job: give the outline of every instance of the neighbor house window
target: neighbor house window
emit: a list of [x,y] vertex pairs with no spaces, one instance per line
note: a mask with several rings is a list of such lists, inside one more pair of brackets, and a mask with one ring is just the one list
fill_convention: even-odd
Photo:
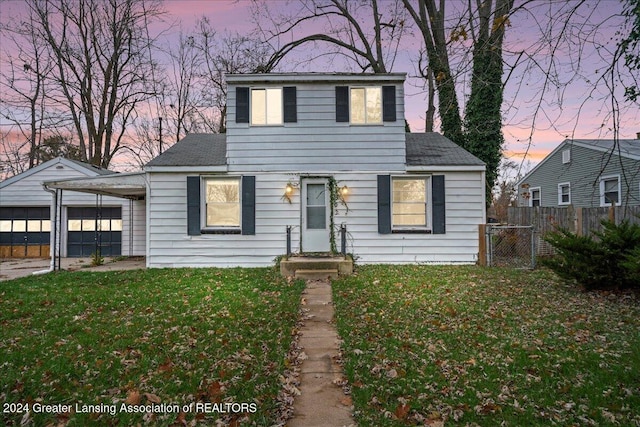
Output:
[[236,178],[206,178],[204,188],[205,193],[204,197],[206,208],[204,225],[208,228],[224,228],[229,227],[240,228],[240,179]]
[[279,125],[283,123],[283,111],[282,88],[263,88],[259,89],[251,89],[251,125]]
[[558,204],[561,205],[567,205],[571,203],[571,198],[570,183],[566,182],[568,183],[562,183],[558,184]]
[[427,208],[427,201],[429,200],[430,178],[426,177],[416,178],[401,178],[392,178],[392,227],[395,229],[427,229],[430,225],[429,211]]
[[382,123],[382,87],[355,87],[350,89],[350,122],[353,124],[378,124]]
[[541,206],[541,191],[540,187],[536,187],[538,188],[531,188],[530,190],[530,194],[529,205],[532,207],[536,207]]
[[614,176],[602,177],[600,180],[600,205],[605,206],[620,205],[620,179],[618,175]]
[[571,150],[569,149],[567,149],[562,151],[562,162],[563,164],[567,164],[570,163],[571,159]]

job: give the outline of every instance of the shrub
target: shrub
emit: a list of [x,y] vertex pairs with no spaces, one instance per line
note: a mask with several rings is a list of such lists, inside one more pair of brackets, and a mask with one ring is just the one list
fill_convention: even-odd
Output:
[[557,250],[557,255],[540,262],[553,270],[564,280],[575,281],[588,289],[600,289],[640,287],[640,268],[638,264],[640,257],[640,225],[624,221],[618,225],[610,221],[602,221],[604,231],[594,233],[594,237],[578,236],[564,229],[550,233],[544,238]]

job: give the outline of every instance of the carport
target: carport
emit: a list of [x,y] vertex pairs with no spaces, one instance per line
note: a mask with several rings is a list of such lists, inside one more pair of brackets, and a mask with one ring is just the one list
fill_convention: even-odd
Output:
[[[52,194],[54,211],[51,227],[51,270],[60,269],[61,262],[62,232],[62,211],[64,191],[69,191],[96,194],[95,208],[73,209],[67,212],[68,229],[67,254],[71,256],[87,256],[94,253],[99,253],[103,256],[119,255],[119,248],[125,244],[129,245],[129,254],[133,253],[134,241],[134,218],[133,203],[129,203],[129,212],[125,213],[118,209],[102,207],[102,196],[109,196],[127,199],[135,201],[145,200],[147,186],[144,172],[134,172],[84,178],[76,178],[53,181],[47,181],[43,183],[44,189]],[[130,228],[128,235],[128,242],[122,242],[122,220],[124,215],[128,215]],[[145,235],[145,229],[139,235]]]

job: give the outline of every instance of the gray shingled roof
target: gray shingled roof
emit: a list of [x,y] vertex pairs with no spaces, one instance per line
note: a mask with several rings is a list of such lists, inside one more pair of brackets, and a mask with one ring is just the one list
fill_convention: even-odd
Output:
[[[406,133],[406,165],[411,166],[484,166],[483,162],[439,133]],[[149,162],[146,166],[221,166],[226,164],[226,134],[189,134],[162,154]]]
[[70,159],[66,159],[90,171],[92,171],[100,175],[110,175],[118,173],[118,172],[107,169],[101,168],[81,161]]
[[[636,139],[619,139],[616,147],[614,139],[574,139],[573,142],[594,148],[595,149],[601,151],[610,152],[613,150],[614,154],[619,154],[624,157],[635,159],[640,159],[640,140]],[[564,142],[571,144],[572,140],[565,140]]]
[[484,162],[439,133],[433,132],[427,133],[406,133],[406,162],[407,166],[483,166]]
[[148,162],[145,166],[221,166],[226,165],[226,134],[219,134],[190,133],[162,154]]

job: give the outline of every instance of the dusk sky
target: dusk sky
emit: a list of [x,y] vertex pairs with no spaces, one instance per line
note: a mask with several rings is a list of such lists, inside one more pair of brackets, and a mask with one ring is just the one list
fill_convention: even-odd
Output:
[[[557,18],[556,9],[568,3],[540,1],[534,8],[512,16],[505,38],[505,60],[512,65],[520,54],[520,65],[516,67],[505,87],[504,120],[505,154],[520,163],[524,152],[528,151],[527,161],[535,163],[551,151],[565,138],[613,138],[611,111],[611,98],[605,85],[600,79],[616,46],[616,31],[620,30],[623,19],[619,16],[623,4],[617,0],[591,0],[581,7],[578,18],[588,24],[558,44],[554,37],[563,28],[564,22],[554,22],[549,16]],[[184,32],[188,32],[200,17],[207,16],[218,32],[247,33],[253,28],[248,0],[231,1],[221,0],[201,1],[165,1],[168,18],[179,22]],[[405,84],[406,104],[406,117],[413,131],[424,131],[425,95],[416,78],[415,55],[420,45],[420,38],[408,36],[402,44],[400,53],[392,71],[408,73],[408,79]],[[625,89],[619,88],[615,92],[620,103],[619,138],[634,138],[640,130],[640,109],[638,105],[624,104],[622,94]],[[24,4],[19,0],[0,1],[0,22],[24,12]],[[354,71],[342,69],[319,69],[322,65],[291,67],[290,63],[283,63],[279,71]],[[175,27],[164,40],[168,45],[178,34],[179,28]],[[545,41],[540,42],[541,26],[548,27],[549,35]],[[543,77],[548,69],[554,71],[554,80],[546,83]],[[550,68],[550,52],[557,44],[556,61]],[[467,2],[452,1],[446,4],[453,9]],[[581,46],[576,42],[582,37],[587,42]],[[461,94],[469,86],[463,83],[460,87]],[[158,23],[154,29],[160,30],[166,25]],[[275,5],[281,7],[287,3],[280,0]],[[309,31],[323,31],[320,27]],[[532,166],[525,162],[525,170]]]

